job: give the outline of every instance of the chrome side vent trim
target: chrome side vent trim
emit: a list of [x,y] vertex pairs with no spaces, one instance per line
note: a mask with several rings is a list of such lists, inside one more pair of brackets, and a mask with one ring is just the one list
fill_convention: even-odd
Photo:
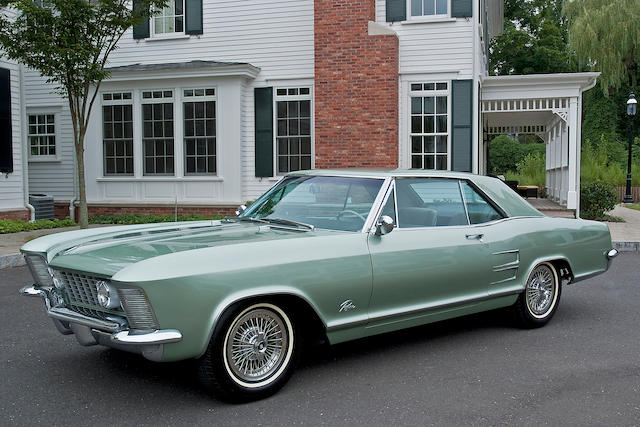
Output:
[[129,328],[137,330],[154,330],[159,329],[159,325],[145,292],[140,288],[130,287],[128,288],[118,288],[118,292],[120,299],[128,320]]

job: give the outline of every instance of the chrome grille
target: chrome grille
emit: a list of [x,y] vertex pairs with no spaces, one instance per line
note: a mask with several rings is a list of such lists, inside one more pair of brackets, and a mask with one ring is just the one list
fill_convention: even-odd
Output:
[[118,293],[124,309],[127,315],[129,325],[130,329],[149,330],[159,329],[158,323],[147,297],[144,291],[140,288],[119,288]]
[[62,284],[66,301],[70,309],[87,316],[105,320],[108,313],[99,303],[97,297],[97,284],[101,279],[96,277],[75,273],[58,270],[54,270],[54,275]]
[[94,277],[61,271],[56,271],[63,283],[68,299],[71,304],[79,304],[96,307],[100,307],[97,297],[97,287],[96,285],[99,279]]

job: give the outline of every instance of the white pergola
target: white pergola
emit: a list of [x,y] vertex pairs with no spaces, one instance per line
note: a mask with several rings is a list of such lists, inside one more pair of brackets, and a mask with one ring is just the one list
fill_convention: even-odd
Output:
[[582,93],[595,85],[599,73],[567,73],[502,76],[490,76],[482,78],[481,101],[481,109],[483,130],[485,134],[484,146],[479,155],[480,173],[486,173],[488,141],[491,135],[506,134],[534,134],[540,136],[546,143],[546,189],[549,198],[569,209],[578,211],[579,206],[581,134],[582,108]]

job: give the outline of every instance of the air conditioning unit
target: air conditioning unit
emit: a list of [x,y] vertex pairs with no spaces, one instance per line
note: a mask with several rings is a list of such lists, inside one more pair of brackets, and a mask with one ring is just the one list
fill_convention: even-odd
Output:
[[54,219],[54,200],[53,196],[42,194],[29,194],[29,203],[34,207],[35,211],[35,219]]

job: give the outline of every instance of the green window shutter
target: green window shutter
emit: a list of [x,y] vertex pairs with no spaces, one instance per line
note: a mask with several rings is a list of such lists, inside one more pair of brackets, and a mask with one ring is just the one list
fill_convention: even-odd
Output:
[[451,162],[452,170],[462,172],[472,172],[472,143],[473,139],[472,135],[473,123],[472,117],[473,105],[473,80],[453,80],[452,85],[452,160]]
[[386,0],[386,22],[393,22],[402,21],[406,20],[406,0]]
[[7,174],[13,172],[13,151],[12,128],[11,103],[11,85],[10,70],[2,68],[0,68],[0,172]]
[[451,0],[451,17],[472,17],[473,13],[473,9],[472,0]]
[[254,88],[255,116],[255,177],[273,177],[273,87]]
[[185,34],[203,34],[203,4],[202,0],[185,0]]
[[[145,17],[145,19],[133,27],[133,39],[142,39],[150,37],[150,26],[149,19]],[[134,11],[139,11],[141,7],[141,1],[133,0],[133,7]]]

